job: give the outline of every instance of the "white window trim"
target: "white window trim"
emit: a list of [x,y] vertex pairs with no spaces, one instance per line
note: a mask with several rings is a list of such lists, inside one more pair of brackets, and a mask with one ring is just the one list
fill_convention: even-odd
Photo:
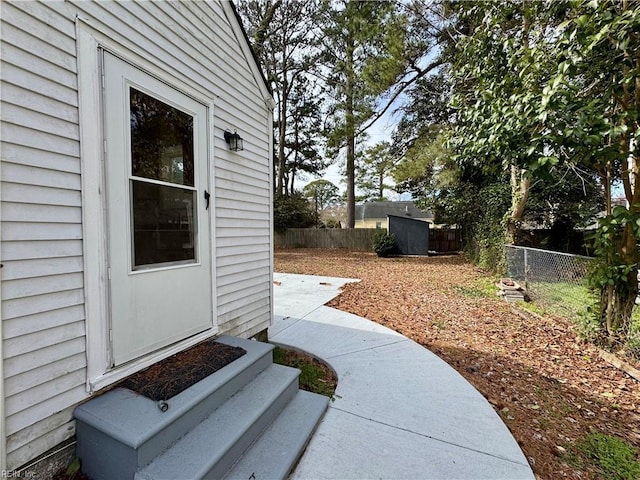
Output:
[[116,369],[110,368],[109,310],[106,206],[104,196],[104,146],[102,110],[102,87],[99,48],[104,48],[136,65],[170,85],[173,84],[161,70],[138,54],[134,45],[126,45],[118,43],[92,26],[88,20],[76,17],[78,70],[78,90],[83,220],[83,242],[87,375],[86,386],[87,392],[94,392],[160,360],[174,354],[218,333],[215,261],[215,212],[214,131],[214,103],[206,95],[184,84],[179,89],[205,105],[208,111],[207,120],[209,167],[209,184],[212,192],[210,231],[212,303],[213,327],[209,330]]
[[[3,472],[7,471],[7,447],[5,408],[4,376],[4,371],[3,360],[4,356],[3,351],[3,345],[4,341],[2,325],[2,314],[0,308],[0,472]],[[2,283],[0,279],[0,298],[2,298]],[[1,231],[1,212],[0,215],[0,239],[2,238]],[[0,174],[2,163],[0,160]],[[0,193],[2,186],[1,188],[2,183],[0,181]],[[2,276],[0,270],[0,277]]]

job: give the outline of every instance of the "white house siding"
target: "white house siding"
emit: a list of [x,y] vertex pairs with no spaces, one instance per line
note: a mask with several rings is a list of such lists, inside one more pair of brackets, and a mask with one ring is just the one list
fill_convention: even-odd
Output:
[[[7,447],[7,468],[15,468],[73,435],[72,408],[87,397],[81,194],[81,172],[75,20],[77,15],[115,41],[210,100],[214,105],[215,233],[215,287],[219,332],[248,337],[267,327],[270,320],[271,276],[271,224],[270,213],[271,167],[269,163],[270,113],[256,78],[234,34],[228,8],[219,2],[1,2],[2,31],[2,190],[2,319]],[[229,152],[222,133],[225,129],[237,129],[244,141],[244,152]]]

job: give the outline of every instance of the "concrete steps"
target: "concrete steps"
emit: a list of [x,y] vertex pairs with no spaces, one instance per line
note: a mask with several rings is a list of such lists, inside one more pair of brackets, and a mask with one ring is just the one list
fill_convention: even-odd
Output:
[[285,478],[296,463],[311,437],[327,407],[327,397],[299,390],[294,398],[254,444],[245,453],[241,462],[237,463],[225,476],[225,480],[235,480]]
[[328,404],[328,398],[298,390],[299,370],[272,364],[272,345],[230,337],[221,337],[216,341],[244,348],[247,354],[168,401],[169,409],[163,413],[154,401],[125,389],[114,389],[78,407],[74,412],[77,423],[77,455],[81,458],[83,471],[95,480],[136,478],[140,480],[190,478],[250,478],[284,478],[295,464]]

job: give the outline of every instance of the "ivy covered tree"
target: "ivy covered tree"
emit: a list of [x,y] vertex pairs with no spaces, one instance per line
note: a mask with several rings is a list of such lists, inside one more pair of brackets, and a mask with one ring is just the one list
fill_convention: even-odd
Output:
[[[465,2],[456,5],[462,27],[452,68],[457,114],[453,145],[460,165],[478,165],[483,169],[501,167],[511,184],[511,202],[505,221],[507,241],[512,240],[516,225],[523,217],[536,185],[560,177],[559,189],[569,184],[567,175],[572,175],[574,184],[584,180],[601,188],[608,203],[609,215],[600,222],[595,241],[598,267],[593,277],[594,285],[601,291],[597,316],[598,336],[602,343],[614,347],[623,345],[631,325],[630,317],[638,291],[637,275],[640,258],[637,245],[640,232],[640,165],[637,152],[638,120],[640,101],[640,4],[636,1],[594,1],[552,2],[531,0],[515,2]],[[621,182],[628,206],[611,209],[611,186],[616,180]]]
[[[632,312],[638,293],[638,276],[640,228],[640,161],[638,139],[640,124],[640,12],[640,1],[582,1],[572,2],[567,18],[561,25],[561,32],[554,58],[556,68],[543,91],[539,115],[554,143],[555,161],[562,161],[565,157],[571,162],[584,164],[599,172],[609,201],[607,207],[608,214],[600,223],[595,236],[596,253],[598,265],[591,278],[593,285],[601,292],[597,313],[598,337],[601,342],[614,348],[623,346],[630,334]],[[622,185],[627,205],[611,208],[611,184],[618,180]]]
[[500,166],[508,175],[511,192],[511,204],[505,219],[505,242],[514,243],[517,225],[522,222],[532,182],[537,176],[546,174],[558,161],[548,153],[550,147],[543,122],[538,115],[538,107],[542,98],[544,88],[555,71],[555,64],[548,52],[554,48],[558,33],[557,28],[564,16],[567,6],[564,2],[532,1],[511,2],[464,2],[459,5],[459,14],[463,24],[470,34],[458,36],[452,70],[454,95],[453,100],[457,118],[453,139],[453,145],[460,161],[487,163]]

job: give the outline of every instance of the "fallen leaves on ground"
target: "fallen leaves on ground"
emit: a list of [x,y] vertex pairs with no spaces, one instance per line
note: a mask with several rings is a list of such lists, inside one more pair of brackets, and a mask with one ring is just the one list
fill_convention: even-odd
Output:
[[580,457],[575,444],[593,431],[622,438],[639,449],[640,445],[640,384],[603,360],[595,346],[580,340],[570,319],[552,316],[535,317],[495,297],[486,294],[479,285],[486,285],[492,280],[489,274],[471,264],[462,256],[398,258],[379,258],[371,253],[340,250],[293,249],[275,251],[275,270],[279,272],[355,278],[363,281],[345,285],[341,294],[327,305],[367,318],[398,331],[429,349],[453,367],[484,395],[502,418],[520,445],[539,479],[599,479],[598,472]]

